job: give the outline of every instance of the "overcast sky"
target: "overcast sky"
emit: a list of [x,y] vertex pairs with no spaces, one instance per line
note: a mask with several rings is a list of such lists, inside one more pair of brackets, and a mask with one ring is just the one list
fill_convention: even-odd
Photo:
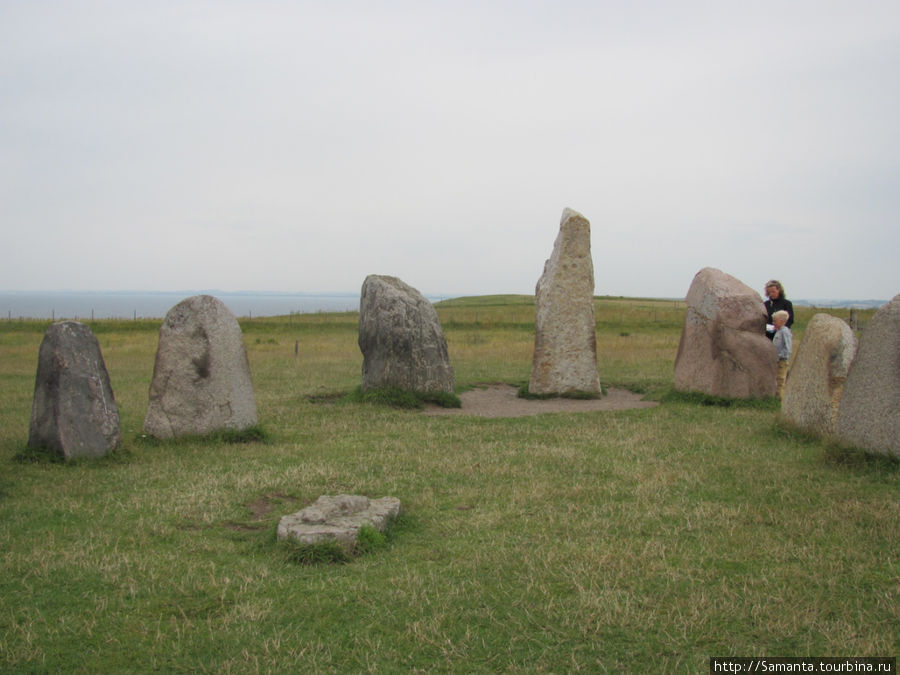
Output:
[[698,269],[715,266],[759,290],[772,277],[782,280],[791,298],[892,298],[900,288],[900,2],[862,0],[669,2],[612,1],[333,1],[0,1],[0,290],[265,290],[307,292],[357,291],[369,273],[392,274],[428,294],[531,293],[552,250],[562,210],[570,206],[590,219],[597,295],[683,297]]

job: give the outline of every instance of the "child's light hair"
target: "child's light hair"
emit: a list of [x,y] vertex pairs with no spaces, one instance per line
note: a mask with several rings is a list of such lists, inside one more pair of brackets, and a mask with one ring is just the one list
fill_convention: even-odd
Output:
[[773,320],[778,319],[786,322],[790,316],[788,312],[784,310],[780,310],[775,312],[774,312],[772,316]]

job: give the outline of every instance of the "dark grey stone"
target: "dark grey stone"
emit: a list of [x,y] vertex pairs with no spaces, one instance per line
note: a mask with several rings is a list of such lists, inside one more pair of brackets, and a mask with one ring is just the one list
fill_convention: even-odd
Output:
[[115,449],[121,442],[120,420],[108,374],[97,339],[87,325],[74,321],[64,321],[50,325],[40,346],[28,443],[29,447],[56,450],[66,459],[82,457],[100,457]]
[[432,304],[418,291],[393,276],[369,275],[363,283],[360,306],[358,343],[364,358],[362,370],[362,387],[364,391],[386,387],[394,387],[409,391],[432,392],[454,392],[454,374],[449,359],[446,341],[436,312]]

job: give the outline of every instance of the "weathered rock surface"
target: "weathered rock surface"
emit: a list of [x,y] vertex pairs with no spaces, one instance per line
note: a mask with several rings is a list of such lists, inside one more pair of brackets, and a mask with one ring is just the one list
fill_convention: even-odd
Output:
[[851,328],[839,318],[821,313],[815,315],[808,324],[792,361],[782,400],[782,415],[785,420],[802,429],[818,435],[828,435],[833,433],[843,386],[857,350],[857,340]]
[[590,242],[590,223],[583,215],[567,208],[563,212],[553,251],[536,286],[535,342],[529,392],[535,394],[558,394],[581,392],[600,394],[601,388],[597,369],[596,338],[593,297],[594,279]]
[[775,395],[777,384],[777,355],[775,347],[765,336],[766,312],[758,293],[737,279],[717,269],[705,267],[696,274],[686,297],[687,308],[684,326],[675,363],[674,384],[679,391],[694,391],[725,398],[761,398]]
[[358,344],[363,355],[362,378],[362,391],[393,386],[407,391],[430,392],[454,392],[454,374],[449,358],[446,341],[435,308],[419,291],[395,277],[370,274],[365,280],[361,292]]
[[118,446],[121,440],[120,420],[109,378],[97,339],[87,325],[74,321],[64,321],[50,325],[40,345],[28,444],[31,448],[46,448],[57,451],[66,459],[103,456]]
[[356,543],[359,531],[363,525],[367,525],[379,531],[384,531],[390,522],[399,515],[401,508],[400,499],[388,497],[372,500],[364,496],[354,495],[340,495],[334,496],[322,495],[309,507],[292,514],[283,516],[280,520],[277,529],[277,539],[293,538],[307,544],[333,541],[350,548]]
[[841,441],[871,452],[900,458],[900,294],[880,308],[866,326],[860,336],[858,352],[845,382],[838,412],[835,432]]
[[232,312],[218,299],[208,295],[198,295],[183,300],[168,312],[160,329],[159,342],[149,396],[149,405],[144,424],[144,432],[159,438],[169,438],[187,435],[205,435],[221,429],[243,430],[257,424],[257,412],[248,359],[240,327]]

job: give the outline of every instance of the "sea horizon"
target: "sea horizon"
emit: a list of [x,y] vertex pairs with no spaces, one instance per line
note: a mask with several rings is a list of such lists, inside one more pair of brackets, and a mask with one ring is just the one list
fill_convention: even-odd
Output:
[[[217,297],[238,317],[259,317],[310,313],[359,311],[360,291],[303,292],[283,291],[254,291],[250,290],[226,291],[214,289],[171,291],[97,290],[75,291],[0,290],[0,317],[7,320],[18,319],[56,320],[69,319],[135,319],[163,318],[173,306],[185,298],[200,294],[208,294]],[[888,301],[879,299],[791,299],[795,305],[827,308],[877,308]],[[462,297],[466,294],[424,294],[432,302]],[[634,299],[680,300],[683,298],[642,296]]]
[[[358,311],[361,292],[224,291],[216,289],[175,291],[42,291],[0,290],[0,317],[7,320],[18,319],[58,320],[67,319],[140,319],[163,318],[172,307],[185,298],[202,294],[212,295],[219,299],[238,317],[260,317],[308,313]],[[433,302],[450,297],[425,294]]]

